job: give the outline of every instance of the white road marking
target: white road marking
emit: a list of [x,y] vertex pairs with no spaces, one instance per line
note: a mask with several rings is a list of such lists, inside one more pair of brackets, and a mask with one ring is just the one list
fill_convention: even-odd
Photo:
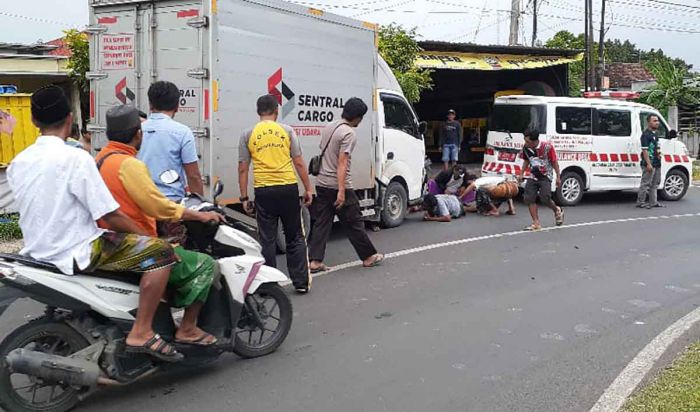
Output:
[[617,412],[651,369],[654,364],[666,351],[669,346],[700,320],[700,309],[699,307],[674,323],[656,337],[644,348],[636,356],[605,391],[591,409],[591,412]]
[[[665,219],[677,219],[691,217],[700,217],[700,213],[689,213],[687,214],[681,214],[661,216],[648,216],[598,221],[578,223],[560,226],[547,227],[538,232],[521,231],[523,230],[474,237],[461,239],[428,245],[392,252],[385,255],[386,260],[431,250],[477,242],[514,236],[531,235],[535,235],[540,232],[545,232],[563,230],[575,228],[613,224]],[[363,263],[358,260],[329,267],[327,271],[312,275],[313,278],[352,268],[361,267]]]

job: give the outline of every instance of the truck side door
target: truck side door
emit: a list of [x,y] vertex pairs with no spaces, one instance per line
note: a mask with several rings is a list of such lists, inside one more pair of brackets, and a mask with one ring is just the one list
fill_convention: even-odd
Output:
[[[382,110],[379,115],[383,117],[383,129],[379,132],[383,133],[383,144],[382,161],[385,165],[382,170],[397,173],[405,180],[408,187],[408,195],[410,200],[416,199],[421,196],[424,165],[424,155],[425,151],[424,142],[414,112],[402,97],[388,93],[382,93],[380,96],[382,104]],[[384,176],[391,179],[395,176]]]

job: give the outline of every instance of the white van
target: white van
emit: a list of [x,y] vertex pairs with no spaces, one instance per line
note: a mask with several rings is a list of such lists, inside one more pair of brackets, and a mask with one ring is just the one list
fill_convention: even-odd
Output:
[[647,123],[646,117],[650,114],[657,115],[662,123],[658,131],[662,161],[661,196],[666,200],[673,201],[681,199],[687,192],[692,171],[692,161],[685,145],[676,139],[676,131],[670,130],[664,118],[652,107],[637,103],[612,100],[559,97],[509,96],[496,99],[489,125],[487,144],[482,171],[483,175],[518,175],[523,163],[518,157],[523,145],[523,132],[528,128],[534,128],[540,131],[540,139],[552,142],[557,152],[562,174],[562,185],[556,191],[556,200],[561,205],[569,206],[579,203],[585,191],[632,190],[639,188],[642,170],[640,165],[641,147],[640,139]]
[[292,126],[300,138],[304,155],[308,159],[319,152],[321,130],[329,123],[340,118],[344,103],[350,97],[361,97],[371,109],[357,131],[358,141],[352,157],[352,179],[365,219],[379,221],[388,227],[400,226],[410,205],[421,202],[424,179],[424,124],[420,123],[388,66],[376,53],[377,25],[278,0],[90,0],[90,63],[91,97],[89,129],[93,131],[93,147],[97,150],[106,144],[104,116],[107,110],[116,104],[132,104],[144,111],[149,109],[147,93],[150,83],[159,80],[173,81],[180,88],[181,100],[176,119],[190,127],[195,134],[206,191],[220,178],[226,186],[221,202],[238,207],[238,140],[241,132],[258,121],[255,106],[256,98],[265,93],[275,94],[280,102],[280,121]]

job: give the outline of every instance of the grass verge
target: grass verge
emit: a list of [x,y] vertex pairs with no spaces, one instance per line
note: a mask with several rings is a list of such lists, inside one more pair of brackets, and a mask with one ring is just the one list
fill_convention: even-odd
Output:
[[0,242],[14,240],[22,238],[22,234],[18,222],[19,218],[19,214],[5,214],[0,216]]
[[634,394],[627,402],[623,408],[623,412],[667,412],[700,411],[700,343],[696,343],[688,348],[684,354],[673,362],[673,364],[664,370],[646,387]]

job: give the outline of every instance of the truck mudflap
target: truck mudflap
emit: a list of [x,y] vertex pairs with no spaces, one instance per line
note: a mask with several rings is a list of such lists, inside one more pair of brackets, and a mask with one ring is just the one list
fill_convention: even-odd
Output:
[[30,296],[25,292],[20,290],[0,283],[0,317],[4,312],[15,300]]

